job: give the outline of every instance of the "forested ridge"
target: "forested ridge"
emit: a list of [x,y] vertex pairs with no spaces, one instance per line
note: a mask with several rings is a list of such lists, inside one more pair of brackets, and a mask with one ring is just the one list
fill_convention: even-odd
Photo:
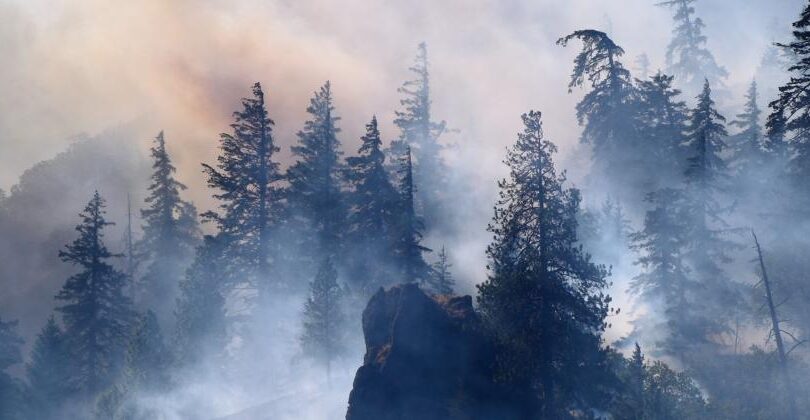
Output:
[[[277,137],[272,87],[258,82],[230,95],[242,98],[228,125],[210,139],[217,147],[216,160],[201,163],[199,173],[215,206],[199,209],[188,197],[186,180],[178,179],[171,133],[156,128],[148,156],[149,178],[115,180],[123,188],[144,185],[128,203],[127,219],[113,220],[107,215],[109,197],[129,196],[133,192],[96,189],[81,208],[58,208],[71,218],[75,230],[51,233],[42,244],[62,243],[39,257],[59,266],[40,275],[60,284],[40,331],[27,346],[18,329],[18,321],[0,310],[0,419],[204,419],[261,406],[265,418],[294,418],[273,403],[294,398],[301,407],[328,400],[343,389],[360,360],[361,314],[369,299],[381,289],[408,282],[435,296],[453,295],[467,279],[459,274],[452,244],[462,229],[486,229],[491,238],[480,264],[487,277],[473,287],[483,336],[493,343],[495,358],[491,380],[510,395],[509,419],[810,419],[810,258],[810,189],[810,2],[790,27],[791,36],[769,47],[764,60],[784,81],[769,98],[754,79],[744,92],[733,92],[724,84],[730,73],[714,58],[693,0],[670,0],[656,5],[672,13],[673,28],[662,69],[653,71],[646,55],[628,60],[620,40],[596,29],[580,29],[558,37],[557,51],[575,53],[573,62],[558,61],[571,69],[567,91],[579,99],[573,112],[581,132],[578,150],[589,155],[588,173],[579,185],[569,180],[556,141],[545,133],[543,110],[526,110],[502,162],[508,174],[496,182],[498,193],[488,226],[461,226],[455,218],[475,201],[464,198],[477,188],[460,175],[450,159],[465,130],[434,115],[429,45],[417,44],[407,80],[396,90],[401,100],[387,133],[377,115],[368,115],[360,139],[346,139],[336,97],[350,94],[328,80],[314,88],[292,148],[283,152]],[[37,175],[63,170],[59,158],[30,170],[8,194],[0,190],[0,251],[26,245],[23,235],[35,225],[19,223],[29,208],[36,212]],[[74,145],[61,159],[84,153],[93,161],[112,155],[88,141]],[[617,340],[606,333],[620,313],[633,314]],[[345,403],[324,415],[344,414],[349,392],[333,397]],[[627,286],[621,305],[612,296],[615,282]],[[125,173],[105,167],[96,178]],[[121,239],[107,234],[115,225],[126,233]],[[253,398],[230,398],[248,388]],[[18,261],[1,262],[11,274]]]

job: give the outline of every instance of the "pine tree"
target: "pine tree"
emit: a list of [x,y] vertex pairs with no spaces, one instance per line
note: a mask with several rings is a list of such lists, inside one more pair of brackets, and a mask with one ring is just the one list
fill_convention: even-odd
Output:
[[203,164],[204,171],[208,177],[208,186],[219,191],[214,197],[220,201],[219,212],[206,212],[203,216],[208,220],[215,221],[223,237],[231,240],[226,246],[228,266],[226,274],[230,284],[244,282],[258,290],[260,294],[266,294],[270,287],[271,232],[281,213],[281,192],[278,184],[282,179],[277,162],[273,161],[274,154],[279,150],[272,137],[273,122],[268,116],[264,95],[260,83],[253,85],[253,98],[242,98],[243,109],[234,113],[235,122],[231,124],[232,134],[220,133],[220,154],[216,168]]
[[55,420],[61,418],[61,407],[68,399],[73,391],[70,386],[70,359],[66,342],[67,338],[52,315],[37,337],[32,349],[30,360],[26,367],[26,376],[30,388],[29,397],[30,417],[45,420]]
[[430,280],[428,284],[431,290],[438,294],[447,295],[452,294],[455,283],[451,270],[452,266],[449,260],[445,247],[443,245],[437,256],[438,259],[432,264],[431,268],[432,270]]
[[65,333],[73,362],[72,383],[83,395],[92,397],[112,383],[120,368],[127,331],[132,319],[131,301],[123,292],[126,282],[126,275],[118,271],[107,262],[112,258],[121,256],[109,251],[103,243],[103,231],[105,227],[113,224],[105,220],[104,201],[96,190],[91,200],[80,215],[82,222],[76,227],[79,237],[58,253],[62,260],[80,268],[78,273],[69,277],[56,297],[63,304],[56,309],[62,314],[66,329]]
[[423,284],[429,280],[430,268],[424,259],[423,253],[432,251],[421,244],[424,226],[421,218],[417,215],[415,207],[415,199],[416,187],[414,179],[412,157],[410,147],[406,147],[405,153],[400,159],[400,181],[398,187],[398,198],[395,243],[395,253],[402,280],[406,282],[415,282]]
[[636,121],[641,139],[639,152],[645,156],[646,171],[649,175],[642,191],[651,192],[662,188],[679,186],[686,158],[682,147],[688,115],[686,103],[679,99],[681,91],[672,87],[674,77],[657,72],[649,80],[637,80]]
[[343,334],[345,327],[345,319],[342,308],[343,296],[343,291],[337,283],[337,272],[330,258],[327,257],[321,264],[314,280],[310,285],[310,295],[305,304],[304,311],[304,330],[300,340],[304,354],[325,365],[327,373],[327,379],[331,378],[331,363],[341,355],[344,350]]
[[195,258],[180,284],[180,294],[177,300],[175,313],[176,321],[176,329],[173,346],[175,361],[183,367],[197,366],[204,360],[216,360],[224,351],[226,343],[226,320],[225,299],[222,294],[225,287],[222,280],[227,263],[226,244],[231,241],[218,236],[205,236],[202,244],[197,249]]
[[187,187],[174,178],[175,169],[166,148],[164,134],[161,130],[155,139],[151,152],[153,167],[152,182],[149,187],[149,194],[145,201],[148,207],[141,210],[141,216],[145,223],[143,227],[143,237],[137,245],[141,255],[147,263],[144,276],[140,279],[137,295],[143,306],[148,305],[156,311],[162,323],[168,326],[171,319],[171,313],[179,284],[186,266],[190,261],[199,234],[196,216],[196,209],[192,204],[182,200],[179,193]]
[[631,248],[640,254],[635,263],[643,269],[632,281],[630,291],[643,298],[645,302],[653,302],[655,307],[660,308],[664,323],[650,325],[643,318],[634,324],[637,331],[645,335],[651,335],[656,332],[666,331],[665,338],[656,344],[663,353],[683,358],[686,351],[692,347],[706,342],[708,332],[704,328],[704,323],[697,317],[693,292],[700,287],[691,279],[688,267],[684,261],[687,244],[689,226],[685,219],[682,191],[673,189],[664,189],[648,194],[646,199],[652,207],[645,215],[642,230],[631,234],[632,243]]
[[351,255],[350,278],[354,279],[356,288],[370,294],[391,280],[390,266],[394,263],[393,252],[396,209],[398,202],[397,192],[392,184],[385,166],[385,155],[381,149],[382,144],[375,116],[366,126],[366,133],[361,139],[362,143],[356,156],[347,158],[347,177],[351,188],[350,197],[351,211],[348,217],[350,226],[348,233],[354,254]]
[[752,81],[746,94],[746,101],[743,112],[737,115],[735,120],[729,124],[739,128],[740,132],[734,137],[734,142],[731,147],[731,155],[732,169],[737,176],[743,176],[743,182],[747,183],[754,179],[752,172],[760,171],[765,163],[765,157],[763,147],[762,129],[760,123],[761,111],[757,102],[758,95],[756,81]]
[[292,147],[292,152],[299,160],[288,169],[287,177],[290,184],[288,195],[294,213],[305,218],[303,232],[298,232],[298,236],[312,234],[312,237],[303,239],[302,249],[312,258],[320,256],[334,256],[341,251],[341,242],[346,216],[340,182],[342,167],[340,160],[340,143],[336,137],[340,130],[337,126],[339,118],[334,115],[334,109],[331,85],[328,81],[313,96],[307,109],[310,116],[303,129],[297,133],[299,144]]
[[490,261],[488,279],[479,286],[478,302],[483,315],[501,347],[500,375],[520,393],[527,395],[532,402],[526,414],[527,418],[557,419],[576,406],[592,384],[596,367],[592,365],[600,353],[600,338],[610,299],[602,292],[606,286],[606,268],[590,263],[590,258],[577,243],[576,235],[580,198],[578,190],[564,188],[565,177],[556,173],[552,160],[557,147],[543,136],[540,112],[532,111],[522,116],[525,127],[504,162],[510,167],[510,178],[499,182],[500,196],[490,230],[494,235],[494,240],[487,250]]
[[698,97],[698,103],[690,116],[690,125],[687,134],[687,145],[691,154],[685,174],[686,185],[684,198],[685,216],[689,224],[687,236],[688,248],[685,258],[695,280],[702,289],[698,296],[707,301],[698,303],[707,308],[706,321],[713,324],[702,329],[713,335],[722,333],[724,329],[723,322],[729,316],[729,311],[737,306],[739,293],[724,272],[720,264],[730,262],[729,252],[736,247],[726,236],[730,231],[723,217],[729,210],[721,206],[719,199],[721,194],[727,189],[728,179],[727,166],[720,154],[727,148],[723,138],[728,135],[723,124],[725,118],[716,111],[711,95],[711,90],[707,80],[702,92]]
[[406,147],[411,147],[414,157],[414,181],[423,188],[418,199],[428,224],[432,227],[438,225],[444,214],[443,201],[448,182],[448,169],[440,154],[443,148],[438,139],[448,130],[444,121],[437,122],[432,119],[429,64],[426,45],[423,41],[418,47],[414,65],[408,69],[414,74],[414,78],[405,82],[397,91],[404,97],[399,101],[403,109],[396,112],[395,124],[400,130],[399,140],[392,142],[391,155],[396,157],[403,156]]
[[694,16],[695,10],[693,5],[697,0],[667,0],[657,4],[663,7],[668,7],[674,10],[673,18],[675,25],[673,32],[673,37],[667,49],[666,58],[667,71],[675,76],[677,81],[689,92],[698,92],[701,87],[701,82],[705,79],[709,80],[712,85],[721,86],[728,73],[725,69],[717,64],[713,55],[706,47],[707,39],[702,32],[705,26],[702,20]]
[[628,400],[630,401],[631,413],[630,419],[639,420],[644,419],[645,403],[644,399],[645,389],[646,369],[644,356],[638,343],[635,343],[634,350],[628,364],[628,388]]
[[[806,214],[810,197],[807,191],[807,180],[810,175],[810,137],[806,134],[810,124],[810,91],[806,88],[810,82],[810,5],[806,5],[797,21],[793,23],[793,40],[786,44],[777,44],[795,57],[793,63],[789,68],[790,80],[779,88],[779,97],[770,103],[771,113],[766,124],[768,132],[767,148],[785,156],[789,161],[787,170],[797,194],[792,201],[796,203],[795,207],[798,212]],[[786,148],[785,139],[789,140]]]
[[21,420],[25,418],[23,415],[23,389],[22,384],[10,375],[7,371],[7,369],[23,361],[20,349],[24,342],[17,332],[17,321],[12,321],[4,322],[0,317],[0,419]]
[[591,171],[591,181],[605,183],[595,186],[625,201],[632,201],[637,193],[645,189],[637,183],[650,177],[646,170],[647,157],[640,153],[628,152],[638,150],[640,145],[634,119],[634,89],[629,71],[625,69],[620,60],[625,51],[604,33],[594,30],[578,30],[558,40],[557,45],[566,46],[571,40],[580,39],[583,43],[583,48],[574,61],[575,65],[569,85],[569,92],[587,82],[591,89],[576,106],[578,123],[584,126],[581,142],[591,147],[593,165]]

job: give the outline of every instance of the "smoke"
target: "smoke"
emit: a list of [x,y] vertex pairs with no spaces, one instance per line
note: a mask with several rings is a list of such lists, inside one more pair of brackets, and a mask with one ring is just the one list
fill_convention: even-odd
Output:
[[[214,207],[198,164],[215,161],[218,133],[228,130],[232,114],[255,80],[265,86],[283,163],[290,163],[289,149],[305,118],[305,107],[312,92],[326,80],[332,80],[346,154],[354,154],[366,122],[376,113],[385,139],[392,140],[398,134],[391,123],[400,98],[395,89],[406,79],[417,42],[428,42],[434,115],[459,132],[445,135],[446,157],[459,184],[470,185],[450,201],[458,206],[457,238],[427,237],[427,246],[437,249],[446,244],[463,294],[486,277],[484,248],[491,238],[485,230],[496,195],[495,180],[507,174],[501,161],[520,128],[520,114],[534,108],[543,111],[546,135],[561,148],[557,166],[568,170],[572,184],[583,185],[590,161],[578,143],[579,131],[573,110],[583,91],[566,89],[576,48],[561,49],[553,41],[573,30],[588,27],[605,30],[626,50],[624,65],[632,69],[635,56],[646,52],[654,70],[663,66],[663,51],[670,38],[670,11],[654,6],[653,0],[575,0],[505,1],[465,0],[400,2],[255,0],[238,1],[202,0],[111,2],[100,0],[0,0],[0,51],[6,64],[0,68],[0,188],[9,189],[26,169],[65,150],[76,135],[89,132],[115,162],[130,165],[119,173],[140,179],[108,183],[112,189],[143,191],[147,179],[142,160],[120,158],[144,153],[156,132],[165,129],[169,151],[178,169],[178,178],[189,186],[188,196],[203,211]],[[144,396],[146,404],[160,406],[182,418],[184,411],[195,405],[218,417],[272,401],[276,410],[290,412],[289,418],[339,418],[362,350],[358,344],[352,354],[359,355],[338,368],[331,388],[324,388],[319,369],[288,364],[295,356],[302,298],[292,301],[274,321],[283,326],[276,340],[260,347],[276,349],[280,353],[266,356],[266,370],[254,378],[224,378],[207,371],[201,377],[185,378],[177,391],[168,396]],[[731,94],[723,110],[727,116],[734,115],[770,41],[781,39],[803,3],[799,0],[755,0],[744,2],[701,0],[695,7],[707,26],[708,46],[731,75],[726,85]],[[99,176],[81,172],[66,178],[83,182],[81,188],[65,188],[65,195],[78,198],[55,210],[28,214],[32,226],[40,225],[45,242],[31,245],[38,252],[31,262],[19,262],[11,246],[0,248],[0,260],[43,267],[33,283],[21,288],[23,279],[2,277],[2,307],[21,319],[28,344],[52,305],[52,296],[65,276],[55,253],[71,236],[71,226]],[[616,258],[612,294],[624,315],[615,319],[607,340],[619,339],[630,332],[630,320],[648,310],[630,311],[635,302],[625,292],[636,271],[629,251]],[[594,208],[604,199],[598,192],[584,191],[585,203]],[[122,224],[124,209],[117,203],[110,210],[110,218]],[[108,128],[126,126],[126,136],[111,135]],[[96,162],[78,162],[75,167],[102,167]],[[641,214],[635,214],[630,222],[638,227]],[[594,249],[597,258],[612,250]],[[102,177],[106,181],[115,173],[105,170]],[[248,412],[232,418],[256,418]],[[121,231],[109,235],[113,243]],[[322,400],[314,392],[329,393]],[[330,402],[319,408],[315,401]]]

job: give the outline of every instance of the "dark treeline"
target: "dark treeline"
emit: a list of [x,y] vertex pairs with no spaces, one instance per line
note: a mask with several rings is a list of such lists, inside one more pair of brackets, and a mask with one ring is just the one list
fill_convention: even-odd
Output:
[[[544,135],[541,111],[523,113],[522,127],[504,160],[510,174],[500,183],[489,232],[487,279],[477,287],[477,305],[497,352],[496,379],[517,398],[508,411],[523,419],[605,418],[628,419],[797,419],[810,410],[810,370],[802,344],[810,335],[810,263],[806,259],[810,162],[810,75],[810,4],[793,26],[793,38],[774,47],[790,59],[789,78],[766,108],[754,81],[745,94],[742,112],[727,118],[714,101],[728,74],[713,58],[692,0],[661,2],[672,11],[675,25],[666,56],[666,70],[650,73],[647,56],[637,79],[623,63],[624,49],[603,31],[577,30],[556,42],[564,47],[580,46],[568,87],[587,90],[575,110],[592,163],[583,191],[573,186],[555,163],[556,145]],[[352,352],[362,307],[378,288],[411,281],[434,294],[454,293],[453,251],[440,242],[428,247],[425,237],[452,238],[455,200],[469,187],[459,184],[443,157],[446,123],[432,116],[428,48],[420,43],[410,79],[401,86],[396,138],[386,143],[376,116],[370,115],[357,151],[344,150],[332,84],[328,81],[314,92],[292,153],[295,162],[285,168],[278,159],[271,98],[257,82],[219,138],[217,162],[203,163],[202,171],[217,208],[201,213],[184,196],[167,148],[172,139],[160,131],[151,149],[152,173],[140,213],[141,232],[120,255],[108,248],[105,191],[96,191],[81,212],[72,238],[57,254],[66,266],[53,311],[25,358],[15,322],[0,320],[0,419],[163,419],[154,399],[206,375],[223,380],[262,371],[262,355],[279,344],[277,312],[284,301],[304,296],[297,324],[299,355],[321,369],[328,387],[338,362],[360,357]],[[604,336],[614,313],[639,310],[624,338],[609,344]],[[609,293],[611,282],[628,285],[637,308],[616,308]],[[178,408],[187,418],[199,418],[202,408]],[[0,196],[0,226],[3,222],[6,197]],[[24,365],[23,375],[12,375],[14,365]],[[752,229],[762,238],[753,248]]]

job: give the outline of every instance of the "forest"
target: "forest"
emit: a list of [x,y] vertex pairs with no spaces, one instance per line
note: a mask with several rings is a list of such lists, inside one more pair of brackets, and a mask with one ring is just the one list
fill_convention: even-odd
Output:
[[[56,155],[25,170],[0,199],[0,420],[113,419],[344,419],[354,376],[363,361],[365,309],[377,291],[412,283],[438,301],[469,293],[480,322],[480,334],[493,344],[494,362],[486,372],[510,403],[496,419],[810,419],[810,17],[810,2],[795,1],[793,18],[776,31],[784,36],[767,44],[760,67],[740,93],[727,83],[731,74],[713,55],[700,12],[704,0],[650,0],[649,7],[666,12],[671,20],[663,63],[653,65],[646,53],[630,58],[611,29],[584,26],[556,36],[554,64],[569,73],[565,89],[577,105],[561,111],[529,108],[511,121],[518,131],[498,133],[509,147],[499,149],[502,178],[489,180],[497,194],[485,197],[469,175],[481,150],[462,153],[466,121],[445,121],[436,113],[435,65],[442,60],[427,41],[404,53],[396,111],[364,115],[359,138],[347,138],[341,96],[351,92],[333,80],[309,88],[304,120],[287,147],[276,128],[289,113],[275,106],[274,86],[261,81],[232,87],[223,93],[237,104],[224,125],[205,139],[215,157],[178,172],[178,162],[189,166],[181,132],[153,127],[148,154],[115,140],[125,129],[78,139]],[[572,113],[578,138],[553,139],[548,114]],[[464,244],[470,230],[485,232],[486,244]],[[0,163],[15,160],[13,149],[3,146]],[[576,144],[563,159],[557,147]],[[486,213],[485,222],[469,215]]]

